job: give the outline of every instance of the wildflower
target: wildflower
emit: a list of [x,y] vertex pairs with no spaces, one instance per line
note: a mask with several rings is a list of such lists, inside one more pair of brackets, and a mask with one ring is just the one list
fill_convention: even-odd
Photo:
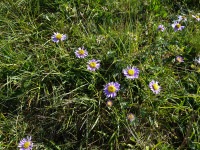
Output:
[[84,13],[79,12],[81,13],[79,14],[83,17],[84,17]]
[[176,20],[174,24],[172,24],[172,26],[175,30],[175,33],[178,29],[180,31],[186,26],[181,26],[181,24],[177,21]]
[[191,64],[191,68],[195,69],[197,67],[193,64]]
[[105,11],[108,11],[108,8],[104,6],[101,8]]
[[149,84],[149,88],[154,92],[152,93],[158,94],[159,94],[159,93],[161,89],[162,88],[158,85],[158,81],[155,82],[153,79]]
[[110,107],[112,107],[113,103],[111,100],[108,100],[107,102],[107,106]]
[[123,73],[124,73],[126,77],[131,79],[138,78],[139,70],[138,71],[137,67],[133,67],[131,68],[132,67],[127,67],[127,69],[123,69]]
[[76,49],[75,55],[76,53],[76,57],[81,58],[83,58],[87,56],[88,54],[88,53],[85,48],[85,51],[83,46],[83,48],[79,47],[77,51]]
[[120,84],[116,82],[114,83],[115,82],[111,82],[109,83],[105,86],[103,87],[105,87],[104,92],[104,94],[108,97],[114,98],[117,94],[115,93],[118,91],[119,91]]
[[199,58],[196,62],[200,64],[200,56]]
[[164,29],[164,26],[163,25],[159,25],[157,31],[162,31],[163,33]]
[[127,32],[127,35],[132,38],[134,37],[134,34],[131,32]]
[[176,58],[179,63],[184,62],[182,57],[180,56],[179,56]]
[[105,35],[99,35],[96,40],[99,45],[100,43],[106,41],[106,39],[109,37]]
[[20,146],[20,150],[31,150],[33,146],[33,143],[31,141],[31,135],[30,137],[28,136],[27,135],[27,139],[23,138],[18,145],[19,148]]
[[127,117],[127,119],[128,119],[132,122],[135,118],[135,116],[131,113],[129,113]]
[[181,21],[187,21],[187,20],[186,16],[179,15],[178,17],[179,21],[183,20]]
[[198,21],[200,21],[200,16],[196,15],[197,16],[192,15],[192,17],[196,19]]
[[96,71],[94,70],[99,69],[100,65],[100,63],[98,63],[99,61],[98,59],[97,61],[93,59],[94,60],[89,60],[88,64],[87,68],[88,67],[87,69],[91,71]]
[[53,42],[57,42],[62,41],[66,39],[67,35],[65,33],[64,35],[59,33],[53,33],[55,34],[51,37],[53,41]]
[[101,39],[99,38],[96,39],[96,40],[99,45],[101,43]]

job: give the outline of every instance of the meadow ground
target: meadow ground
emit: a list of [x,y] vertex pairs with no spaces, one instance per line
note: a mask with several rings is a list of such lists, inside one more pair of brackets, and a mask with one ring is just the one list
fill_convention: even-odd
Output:
[[[159,0],[75,0],[1,0],[0,5],[0,139],[0,149],[5,150],[25,149],[58,150],[83,149],[143,149],[147,150],[200,149],[200,42],[200,4],[198,0]],[[26,138],[31,135],[31,139]]]

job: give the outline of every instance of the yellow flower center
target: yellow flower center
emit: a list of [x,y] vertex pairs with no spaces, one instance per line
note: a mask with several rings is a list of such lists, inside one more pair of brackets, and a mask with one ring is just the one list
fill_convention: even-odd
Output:
[[110,107],[112,104],[112,102],[110,101],[107,103]]
[[91,62],[90,65],[90,67],[95,68],[96,67],[96,63],[95,62]]
[[181,58],[177,58],[177,59],[179,62],[182,61]]
[[62,37],[62,35],[61,34],[57,34],[56,37],[56,39],[60,40]]
[[159,86],[155,83],[153,85],[154,90],[158,90]]
[[85,53],[84,50],[79,50],[79,54],[82,55]]
[[108,91],[111,93],[115,92],[116,88],[115,90],[115,86],[111,85],[108,87]]
[[196,16],[196,18],[200,18],[199,16]]
[[161,32],[162,28],[162,27],[160,27],[159,29]]
[[128,118],[130,119],[134,119],[134,117],[131,113]]
[[177,24],[176,27],[176,28],[180,28],[181,26],[181,24]]
[[128,71],[129,76],[130,75],[134,75],[134,70],[130,69]]
[[25,142],[27,143],[24,143],[23,147],[26,148],[28,148],[30,146],[30,142]]

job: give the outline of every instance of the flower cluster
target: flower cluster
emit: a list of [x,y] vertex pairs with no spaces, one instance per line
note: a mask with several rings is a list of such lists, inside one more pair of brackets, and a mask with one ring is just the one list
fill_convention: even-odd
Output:
[[[174,29],[175,33],[176,31],[180,31],[184,29],[185,27],[186,26],[182,26],[180,23],[180,21],[186,22],[187,21],[187,17],[184,15],[179,15],[178,18],[178,20],[177,20],[171,25]],[[157,31],[159,31],[163,32],[165,29],[163,25],[159,25]],[[192,17],[196,19],[198,21],[200,21],[200,16],[198,15],[194,16],[193,14]]]
[[[106,97],[109,98],[115,98],[120,90],[120,86],[122,86],[117,82],[110,82],[105,85],[104,86],[103,92]],[[139,70],[137,67],[133,66],[127,66],[127,68],[126,69],[122,69],[122,72],[127,79],[133,81],[138,78],[139,78]],[[174,30],[175,32],[180,31],[181,31],[186,27],[182,25],[182,23],[187,22],[187,17],[184,15],[179,15],[178,18],[178,20],[175,20],[173,24],[171,24],[171,26]],[[94,72],[98,69],[100,68],[100,60],[92,59],[87,62],[87,70]],[[159,94],[161,90],[161,86],[157,83],[159,83],[159,81],[151,80],[151,81],[148,86],[149,86],[149,89],[155,94]],[[84,47],[79,47],[75,52],[75,56],[78,58],[86,58],[88,55],[87,49],[84,49]],[[24,149],[22,150],[28,150],[32,148],[31,136],[29,139],[27,136],[27,140],[25,139],[22,140],[19,145]],[[52,37],[53,42],[57,42],[62,41],[66,39],[67,35],[58,33],[54,33],[54,34]],[[130,112],[126,118],[132,122],[135,118],[135,116],[131,113]],[[161,24],[159,25],[158,26],[157,31],[162,32],[167,28],[163,27],[165,26]],[[179,62],[177,63],[181,63],[185,61],[184,60],[181,56],[177,56],[176,59]],[[107,103],[106,103],[108,107],[112,107],[113,106],[113,102],[112,100],[108,100]],[[200,21],[200,17],[197,15],[192,15],[193,19],[194,18],[198,21]],[[96,40],[100,45],[100,41],[106,39],[106,37],[104,38],[100,37],[102,38]],[[196,62],[200,64],[200,57]]]

